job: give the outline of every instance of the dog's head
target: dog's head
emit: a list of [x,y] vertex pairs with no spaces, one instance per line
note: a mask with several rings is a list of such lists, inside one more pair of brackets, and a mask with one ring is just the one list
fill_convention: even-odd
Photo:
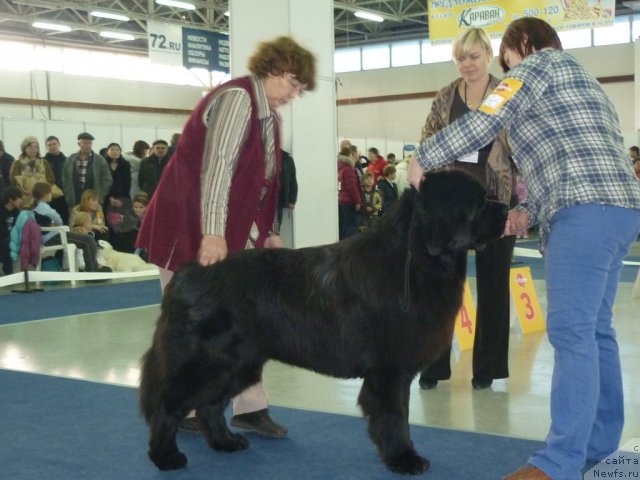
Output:
[[421,186],[415,207],[415,228],[418,228],[418,234],[425,243],[430,255],[439,255],[445,252],[456,252],[473,248],[480,249],[488,242],[500,238],[504,230],[508,209],[506,205],[486,199],[486,191],[479,181],[470,175],[459,170],[444,170],[428,174]]
[[98,240],[97,243],[98,243],[99,251],[104,259],[107,260],[110,258],[112,254],[114,249],[110,243],[104,240]]

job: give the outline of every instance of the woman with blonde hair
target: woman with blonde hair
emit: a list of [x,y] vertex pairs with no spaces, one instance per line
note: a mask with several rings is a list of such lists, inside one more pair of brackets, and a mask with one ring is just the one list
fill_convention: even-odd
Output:
[[90,214],[92,219],[92,229],[97,241],[98,240],[102,240],[109,241],[109,230],[105,222],[105,217],[103,209],[100,204],[100,200],[98,192],[91,189],[87,189],[82,193],[80,203],[73,208],[71,214],[71,223],[74,224],[74,217],[80,212],[85,212]]
[[[477,251],[475,255],[477,283],[477,310],[473,357],[473,372],[472,385],[474,389],[489,388],[494,380],[508,377],[508,353],[510,314],[509,280],[511,259],[515,244],[515,236],[510,235],[487,245],[483,251]],[[499,79],[489,73],[489,68],[493,60],[493,52],[490,40],[485,31],[479,28],[471,28],[462,32],[454,39],[452,47],[453,60],[460,76],[437,93],[422,131],[422,142],[469,112],[476,111],[487,95],[499,84]],[[487,196],[510,206],[515,178],[515,168],[511,160],[504,129],[496,138],[469,155],[460,158],[449,167],[464,170],[477,178],[487,189]],[[421,373],[420,386],[424,389],[434,388],[438,381],[451,378],[450,348],[437,362]]]

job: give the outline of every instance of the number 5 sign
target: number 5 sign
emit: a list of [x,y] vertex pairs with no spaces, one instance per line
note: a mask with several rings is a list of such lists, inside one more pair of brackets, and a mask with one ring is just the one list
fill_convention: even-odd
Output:
[[455,329],[455,334],[461,351],[473,348],[475,335],[476,315],[476,311],[471,294],[469,284],[467,280],[464,287],[463,303],[459,312],[456,318]]
[[546,330],[546,324],[540,308],[537,296],[529,267],[517,267],[510,270],[510,288],[520,322],[522,333],[528,333]]

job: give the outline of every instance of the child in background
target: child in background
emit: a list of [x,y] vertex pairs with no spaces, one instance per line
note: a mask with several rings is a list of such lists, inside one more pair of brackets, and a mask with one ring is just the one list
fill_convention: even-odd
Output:
[[147,259],[146,250],[139,248],[135,248],[135,241],[141,224],[149,202],[148,196],[143,191],[134,197],[133,202],[133,209],[135,213],[138,218],[138,221],[134,229],[135,235],[133,238],[134,253],[142,258],[146,261]]
[[133,209],[135,213],[139,220],[138,224],[138,228],[141,223],[147,208],[149,202],[148,197],[145,193],[140,193],[134,197],[133,202]]
[[[36,220],[42,226],[58,226],[62,225],[62,220],[59,214],[47,204],[51,201],[52,195],[52,188],[50,184],[45,182],[39,182],[34,185],[32,193],[33,200],[33,204],[32,208],[36,216]],[[66,233],[68,241],[74,243],[83,254],[83,258],[85,267],[85,271],[94,272],[110,272],[111,268],[99,266],[97,259],[97,245],[93,236],[85,233],[71,232]],[[47,232],[43,234],[42,243],[45,245],[53,245],[60,244],[61,240],[58,232]]]
[[72,218],[70,223],[74,224],[73,216],[74,216],[80,212],[85,212],[90,214],[92,219],[92,230],[97,240],[104,240],[109,241],[109,230],[105,222],[105,217],[102,207],[99,202],[98,194],[95,190],[87,189],[82,194],[80,204],[73,207],[71,214]]
[[362,207],[360,211],[362,216],[360,226],[360,230],[363,231],[370,227],[374,221],[378,218],[378,213],[382,206],[382,199],[380,193],[375,190],[374,183],[374,174],[368,171],[363,173],[362,184]]

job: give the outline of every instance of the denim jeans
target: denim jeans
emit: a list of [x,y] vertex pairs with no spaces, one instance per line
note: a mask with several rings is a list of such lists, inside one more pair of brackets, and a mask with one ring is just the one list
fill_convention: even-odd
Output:
[[545,250],[545,264],[548,308],[547,317],[547,329],[549,340],[554,349],[554,364],[551,393],[551,426],[543,449],[533,454],[528,462],[540,468],[555,480],[582,480],[581,470],[587,460],[601,460],[618,448],[624,421],[624,407],[620,360],[616,334],[612,324],[612,311],[624,258],[640,230],[640,211],[605,205],[583,204],[561,210],[552,219],[550,232]]

